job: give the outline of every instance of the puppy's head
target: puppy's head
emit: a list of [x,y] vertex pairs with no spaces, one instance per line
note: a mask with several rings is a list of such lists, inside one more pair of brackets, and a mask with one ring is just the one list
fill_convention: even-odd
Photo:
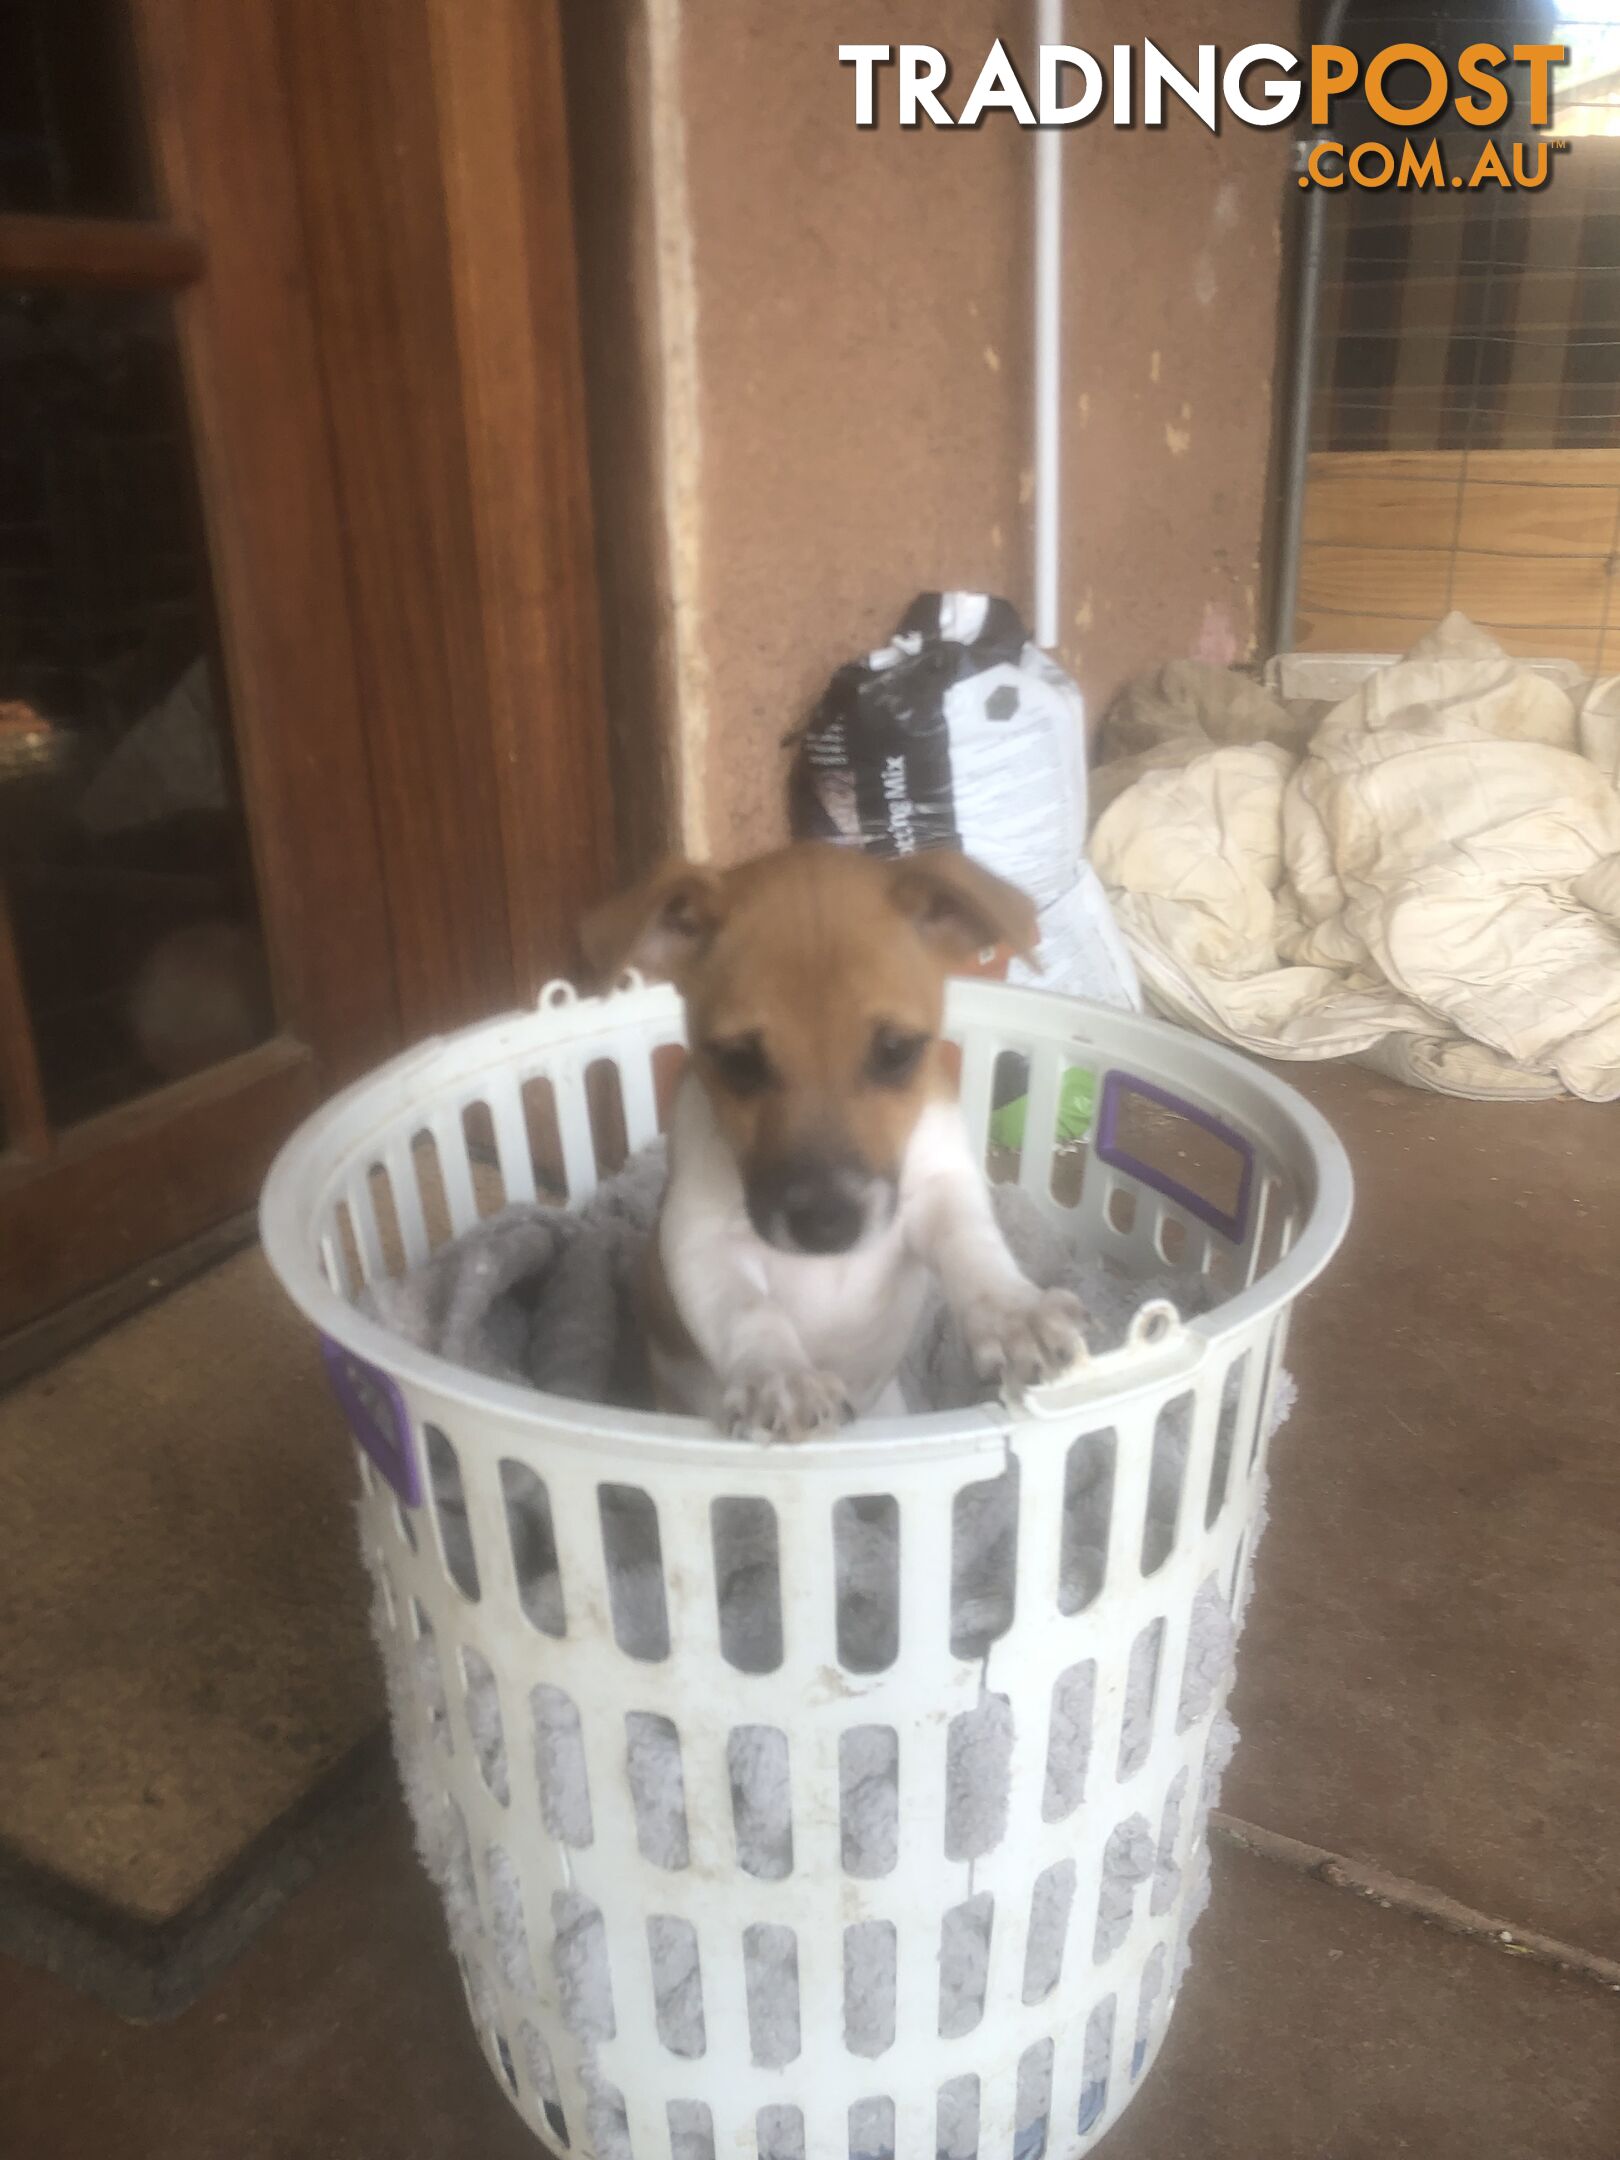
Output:
[[926,1102],[945,1084],[937,1045],[946,979],[994,944],[1030,955],[1039,935],[1029,897],[954,851],[934,851],[890,862],[831,845],[805,843],[724,872],[676,860],[592,917],[583,929],[587,957],[604,977],[630,965],[672,980],[685,999],[694,1066],[740,1168],[751,1221],[760,1235],[783,1250],[828,1254],[851,1251],[891,1219],[906,1142]]

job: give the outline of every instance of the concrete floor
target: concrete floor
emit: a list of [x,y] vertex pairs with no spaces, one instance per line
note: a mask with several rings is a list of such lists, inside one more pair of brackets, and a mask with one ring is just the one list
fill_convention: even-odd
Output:
[[[1620,1998],[1454,1937],[1228,1849],[1217,1855],[1215,1897],[1165,2051],[1128,2115],[1100,2150],[1107,2160],[1453,2160],[1612,2160],[1620,2146]],[[128,2027],[56,1983],[0,1965],[0,2151],[39,2160],[535,2160],[539,2148],[507,2104],[474,2044],[433,1894],[418,1872],[401,1815],[392,1809],[363,1848],[306,1891],[200,2005],[168,2026]]]
[[[1304,1402],[1274,1451],[1273,1523],[1262,1553],[1235,1708],[1245,1737],[1223,1798],[1237,1816],[1448,1894],[1502,1929],[1540,1928],[1595,1968],[1620,1955],[1620,1480],[1612,1434],[1617,1360],[1613,1288],[1620,1249],[1620,1111],[1570,1104],[1496,1109],[1413,1095],[1355,1071],[1296,1074],[1345,1135],[1361,1182],[1358,1225],[1329,1285],[1301,1312],[1291,1352]],[[1105,2149],[1109,2160],[1614,2160],[1620,2153],[1620,1992],[1224,1847],[1217,1851],[1215,1899],[1162,2061]],[[203,2001],[170,2026],[133,2028],[51,1980],[0,1961],[0,2151],[49,2160],[118,2153],[120,2160],[531,2160],[535,2149],[476,2054],[431,1894],[417,1873],[398,1811],[389,1810],[355,1851],[302,1893]]]

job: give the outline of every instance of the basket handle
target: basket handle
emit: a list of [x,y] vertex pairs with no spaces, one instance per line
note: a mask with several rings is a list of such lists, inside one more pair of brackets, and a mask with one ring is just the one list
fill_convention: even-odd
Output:
[[[576,985],[567,977],[553,977],[543,984],[536,995],[536,1006],[540,1011],[562,1012],[581,1002],[581,993]],[[626,966],[601,994],[609,998],[641,990],[647,987],[646,979],[640,970]]]
[[1116,1395],[1123,1389],[1193,1378],[1208,1355],[1208,1339],[1186,1326],[1172,1301],[1162,1298],[1146,1300],[1133,1316],[1122,1345],[1112,1351],[1099,1353],[1055,1381],[1027,1389],[1009,1407],[1041,1421],[1066,1421],[1102,1398]]

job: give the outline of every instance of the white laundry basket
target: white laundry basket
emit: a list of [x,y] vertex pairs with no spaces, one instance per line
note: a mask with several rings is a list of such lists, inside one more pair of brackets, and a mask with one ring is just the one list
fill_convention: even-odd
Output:
[[[534,1198],[536,1135],[574,1205],[597,1183],[600,1154],[654,1137],[664,1068],[683,1032],[674,993],[633,983],[604,1001],[553,986],[539,1005],[402,1056],[319,1111],[283,1149],[263,1196],[263,1243],[282,1284],[317,1327],[361,1449],[363,1539],[384,1612],[397,1740],[424,1849],[441,1860],[470,2006],[492,2069],[541,2140],[595,2160],[847,2160],[1032,2160],[1087,2151],[1119,2115],[1163,2039],[1203,1862],[1201,1797],[1263,1480],[1268,1404],[1292,1301],[1331,1258],[1350,1212],[1348,1165],[1326,1124],[1291,1090],[1231,1053],[1149,1020],[993,982],[961,982],[949,996],[967,1121],[982,1136],[1013,1057],[1028,1109],[1016,1176],[1037,1203],[1133,1270],[1202,1269],[1218,1302],[1185,1324],[1161,1304],[1143,1309],[1125,1346],[1025,1404],[862,1424],[835,1440],[772,1452],[683,1420],[585,1405],[480,1378],[402,1342],[355,1307],[362,1280],[427,1255],[437,1221],[465,1230],[492,1198]],[[1095,1117],[1080,1149],[1054,1143],[1061,1086],[1071,1067],[1093,1076]],[[995,1518],[1006,1538],[974,1547],[975,1525]]]

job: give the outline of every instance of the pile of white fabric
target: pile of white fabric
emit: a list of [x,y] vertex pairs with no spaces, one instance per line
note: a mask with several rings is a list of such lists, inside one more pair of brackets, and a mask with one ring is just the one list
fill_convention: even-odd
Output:
[[1153,1005],[1175,1019],[1255,1053],[1290,1060],[1352,1055],[1412,1084],[1478,1097],[1620,1097],[1620,678],[1576,690],[1511,657],[1487,634],[1453,613],[1401,660],[1374,672],[1320,718],[1289,709],[1248,680],[1185,661],[1130,691],[1110,720],[1093,793],[1102,804],[1090,848]]

